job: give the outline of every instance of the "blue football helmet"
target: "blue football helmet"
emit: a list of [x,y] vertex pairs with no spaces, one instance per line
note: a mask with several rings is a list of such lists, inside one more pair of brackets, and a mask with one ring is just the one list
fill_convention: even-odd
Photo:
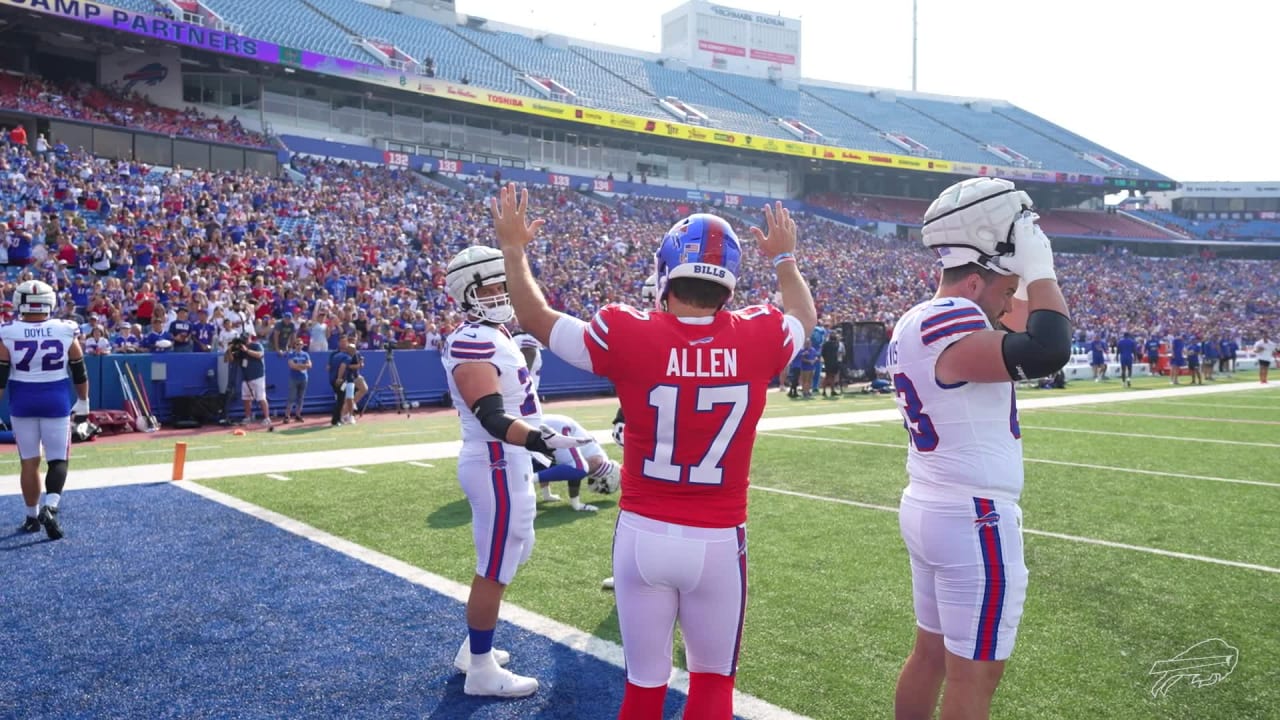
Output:
[[660,308],[667,295],[669,281],[674,278],[686,277],[706,280],[720,284],[733,291],[741,258],[741,245],[729,222],[712,214],[698,213],[679,221],[666,233],[656,254],[657,302]]

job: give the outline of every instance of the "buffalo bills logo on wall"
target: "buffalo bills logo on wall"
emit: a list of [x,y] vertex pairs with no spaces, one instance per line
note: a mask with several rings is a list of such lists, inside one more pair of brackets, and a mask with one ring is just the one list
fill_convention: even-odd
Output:
[[126,74],[122,78],[125,82],[124,88],[125,92],[131,92],[137,84],[141,83],[150,86],[157,86],[166,79],[169,72],[168,68],[162,63],[150,63],[133,72]]

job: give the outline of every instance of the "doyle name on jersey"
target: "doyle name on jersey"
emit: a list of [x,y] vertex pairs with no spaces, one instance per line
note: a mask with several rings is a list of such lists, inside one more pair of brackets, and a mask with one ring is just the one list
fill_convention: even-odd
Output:
[[43,325],[33,326],[20,326],[22,330],[24,338],[51,338],[57,335],[53,327]]

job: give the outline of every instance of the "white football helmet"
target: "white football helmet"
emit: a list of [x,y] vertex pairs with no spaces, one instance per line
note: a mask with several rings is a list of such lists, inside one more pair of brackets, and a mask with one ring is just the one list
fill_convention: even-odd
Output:
[[607,458],[598,470],[588,477],[587,485],[589,489],[599,494],[612,494],[618,490],[621,480],[621,468],[618,463]]
[[641,300],[643,306],[651,307],[657,305],[657,275],[655,273],[648,276],[644,282],[641,289]]
[[[514,317],[514,309],[510,302],[510,295],[505,291],[505,266],[502,254],[498,249],[482,246],[473,246],[465,249],[453,258],[448,265],[446,277],[446,287],[449,294],[468,315],[490,323],[501,324],[511,321]],[[480,298],[475,294],[479,288],[503,283],[504,290],[501,294]]]
[[13,304],[20,314],[39,314],[52,315],[56,306],[57,295],[54,289],[47,283],[36,280],[28,280],[18,285],[13,295]]
[[1016,221],[1031,209],[1033,202],[1025,191],[1018,190],[1012,182],[998,178],[981,177],[967,179],[944,190],[925,212],[922,234],[925,246],[935,251],[940,267],[946,269],[973,263],[1003,275],[1011,274],[1009,270],[1002,268],[994,259],[1014,252],[1012,233]]

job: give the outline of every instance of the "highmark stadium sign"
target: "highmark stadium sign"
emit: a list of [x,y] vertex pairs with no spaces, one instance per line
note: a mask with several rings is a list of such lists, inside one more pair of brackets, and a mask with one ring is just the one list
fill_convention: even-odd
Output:
[[845,163],[927,172],[990,175],[1034,181],[1099,185],[1106,182],[1102,176],[1078,175],[993,166],[962,165],[946,161],[868,151],[753,135],[726,129],[691,125],[491,91],[471,85],[459,85],[379,66],[324,55],[240,35],[82,0],[0,0],[0,4],[97,26],[101,28],[271,64],[291,66],[321,74],[376,84],[428,96],[548,118],[744,150]]

